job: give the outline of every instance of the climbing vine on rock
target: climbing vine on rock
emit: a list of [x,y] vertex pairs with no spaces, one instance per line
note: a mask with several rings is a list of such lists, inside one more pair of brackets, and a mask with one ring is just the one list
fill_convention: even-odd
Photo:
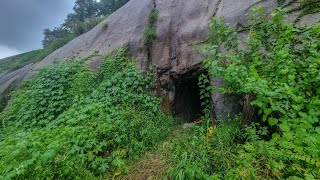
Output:
[[263,121],[268,122],[269,126],[276,127],[273,132],[271,141],[259,141],[269,144],[264,150],[268,158],[267,163],[273,163],[274,169],[271,167],[270,171],[276,174],[281,173],[281,177],[287,178],[291,177],[310,178],[315,178],[320,177],[319,166],[320,168],[320,120],[320,51],[320,24],[318,23],[302,28],[298,28],[293,25],[287,24],[283,22],[283,18],[284,12],[280,9],[276,9],[271,15],[271,19],[266,20],[262,9],[255,9],[252,14],[252,24],[249,30],[249,35],[245,46],[239,46],[235,30],[218,18],[214,18],[210,23],[209,28],[209,44],[204,47],[204,54],[208,54],[204,62],[204,66],[209,70],[210,75],[223,78],[227,86],[221,90],[226,93],[235,93],[242,94],[251,93],[255,95],[256,99],[250,103],[258,109]]
[[154,39],[155,41],[156,35],[156,27],[155,27],[158,17],[158,10],[156,9],[156,5],[154,0],[154,6],[151,11],[149,15],[148,22],[147,26],[144,33],[145,42],[145,46],[150,48],[153,44]]
[[82,60],[62,64],[42,69],[35,78],[24,83],[20,90],[13,93],[13,100],[7,109],[0,114],[0,119],[4,127],[0,129],[1,140],[0,145],[0,179],[108,179],[119,175],[128,172],[127,161],[137,159],[170,132],[173,123],[172,119],[159,111],[160,99],[149,95],[154,82],[150,72],[144,75],[135,68],[135,62],[126,56],[125,49],[120,48],[114,57],[110,55],[105,58],[98,73],[91,71]]
[[[297,22],[303,17],[310,14],[320,13],[320,2],[317,0],[290,0],[286,2],[285,0],[278,0],[278,4],[283,7],[286,8],[288,8],[287,13],[293,13],[291,12],[301,11],[295,20],[295,24]],[[292,7],[294,8],[289,8],[290,6],[291,5],[295,3],[297,3],[297,6]]]
[[205,117],[206,118],[210,118],[211,106],[211,95],[212,91],[210,90],[212,89],[210,85],[209,87],[210,81],[210,77],[206,74],[202,73],[199,77],[198,81],[198,85],[200,89],[200,94],[201,106],[203,110],[203,112],[202,112]]

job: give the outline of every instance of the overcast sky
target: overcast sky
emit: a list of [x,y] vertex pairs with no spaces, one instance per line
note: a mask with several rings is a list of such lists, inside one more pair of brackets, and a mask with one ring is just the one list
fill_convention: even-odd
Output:
[[52,28],[58,26],[62,24],[68,13],[74,12],[72,10],[75,0],[0,0],[0,58],[11,56],[20,53],[38,49],[42,48],[43,30],[45,28]]

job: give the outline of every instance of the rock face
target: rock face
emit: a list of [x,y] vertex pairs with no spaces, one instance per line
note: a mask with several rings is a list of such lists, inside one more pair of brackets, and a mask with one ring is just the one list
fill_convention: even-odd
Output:
[[[246,15],[250,8],[254,6],[264,7],[269,11],[273,10],[276,6],[276,0],[167,0],[131,0],[124,6],[110,16],[103,22],[87,33],[80,36],[48,56],[41,62],[27,66],[13,72],[5,73],[0,74],[0,90],[4,91],[11,82],[32,77],[32,71],[45,66],[71,59],[88,56],[95,51],[101,55],[99,59],[95,58],[93,64],[97,64],[105,54],[111,52],[124,45],[129,47],[129,54],[136,59],[137,67],[144,72],[152,64],[157,80],[156,94],[163,97],[162,107],[165,110],[177,113],[191,121],[201,110],[200,105],[197,99],[199,90],[195,85],[199,74],[204,72],[201,68],[201,62],[203,58],[198,52],[194,44],[205,40],[209,20],[215,16],[223,16],[225,20],[235,26],[239,24],[246,26],[249,24],[247,20]],[[228,96],[221,94],[213,94],[211,98],[213,103],[213,115],[218,116],[225,117],[229,114],[233,115],[241,111],[240,98],[235,96]],[[146,48],[144,44],[144,31],[148,22],[148,18],[152,8],[156,8],[159,14],[156,26],[157,37],[154,41],[152,48]],[[211,84],[217,86],[221,86],[224,84],[219,80],[212,80]]]
[[[132,57],[139,57],[142,51],[143,45],[143,36],[145,27],[147,23],[149,14],[153,6],[153,2],[150,0],[131,0],[123,7],[108,17],[106,20],[90,31],[80,36],[54,52],[41,61],[35,64],[30,64],[25,67],[19,69],[11,72],[4,72],[0,74],[0,102],[7,92],[9,87],[12,85],[17,86],[23,79],[27,79],[33,76],[35,70],[56,63],[64,62],[66,60],[71,60],[78,57],[85,57],[96,51],[103,55],[116,49],[124,45],[129,45]],[[143,58],[143,52],[141,56]],[[94,61],[100,61],[95,59]]]
[[[190,121],[189,117],[196,117],[190,113],[191,109],[195,110],[196,104],[194,99],[195,93],[200,91],[194,90],[195,91],[185,90],[191,87],[197,89],[193,82],[197,80],[198,75],[203,72],[201,68],[201,64],[203,57],[198,53],[197,48],[192,44],[205,40],[210,19],[215,16],[223,16],[226,21],[234,25],[240,24],[246,26],[248,23],[246,15],[250,8],[255,5],[264,7],[270,11],[276,7],[276,1],[267,1],[259,2],[252,0],[243,1],[225,0],[177,0],[173,1],[165,0],[156,0],[156,6],[159,12],[159,18],[157,24],[157,38],[153,46],[151,62],[157,69],[157,76],[160,82],[160,95],[165,98],[162,105],[164,109],[171,111],[176,114],[180,114],[188,121]],[[240,102],[241,97],[216,93],[212,94],[213,114],[216,117],[226,118],[229,114],[232,115],[238,114],[242,109]],[[220,86],[223,85],[217,81],[212,81],[211,85]],[[201,113],[201,108],[196,111],[192,113]]]
[[[0,73],[0,103],[1,105],[1,101],[9,92],[10,91],[14,89],[10,87],[14,87],[18,85],[34,67],[34,64],[33,63],[29,64],[28,64],[23,67],[11,72],[6,72]],[[1,111],[1,106],[0,109]]]
[[107,53],[119,48],[124,45],[129,45],[130,50],[132,54],[131,55],[135,57],[138,57],[143,47],[143,42],[144,30],[147,24],[149,14],[153,6],[152,0],[130,0],[127,4],[111,15],[104,21],[87,33],[86,33],[75,39],[63,47],[54,52],[45,58],[44,60],[37,64],[35,68],[38,68],[68,59],[73,59],[79,57],[84,57],[88,56],[91,52],[97,51],[99,54],[104,55]]

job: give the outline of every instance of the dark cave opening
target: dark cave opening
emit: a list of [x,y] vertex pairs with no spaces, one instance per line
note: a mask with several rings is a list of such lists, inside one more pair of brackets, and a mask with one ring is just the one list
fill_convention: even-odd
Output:
[[175,81],[175,93],[174,110],[174,114],[179,117],[183,119],[186,122],[192,122],[201,117],[202,110],[200,96],[200,90],[198,84],[198,75],[193,73],[194,74],[187,74],[180,78]]

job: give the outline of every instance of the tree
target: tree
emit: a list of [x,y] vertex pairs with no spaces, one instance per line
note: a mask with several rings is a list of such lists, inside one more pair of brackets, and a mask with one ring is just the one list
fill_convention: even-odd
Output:
[[100,4],[96,1],[94,0],[77,0],[73,9],[76,15],[78,20],[83,21],[87,18],[89,18],[97,16],[99,13],[98,4]]
[[52,42],[58,39],[66,36],[72,34],[77,36],[83,34],[91,29],[103,20],[105,15],[106,16],[111,14],[117,10],[130,0],[101,0],[99,3],[95,0],[76,0],[74,8],[73,7],[74,13],[69,13],[63,24],[59,27],[54,28],[53,30],[47,29],[44,30],[44,35],[43,46],[46,47]]
[[51,43],[57,39],[64,37],[66,37],[69,33],[70,35],[70,31],[68,29],[61,27],[55,27],[55,28],[51,30],[47,28],[45,30],[44,28],[43,35],[44,33],[44,38],[42,42],[44,48],[45,48]]
[[74,24],[78,23],[80,21],[78,17],[75,13],[70,13],[69,15],[68,13],[66,20],[65,18],[63,25],[62,23],[62,27],[63,27],[71,31],[72,27],[73,29]]
[[114,12],[127,3],[130,0],[101,0],[99,3],[99,11],[100,15],[108,15]]

